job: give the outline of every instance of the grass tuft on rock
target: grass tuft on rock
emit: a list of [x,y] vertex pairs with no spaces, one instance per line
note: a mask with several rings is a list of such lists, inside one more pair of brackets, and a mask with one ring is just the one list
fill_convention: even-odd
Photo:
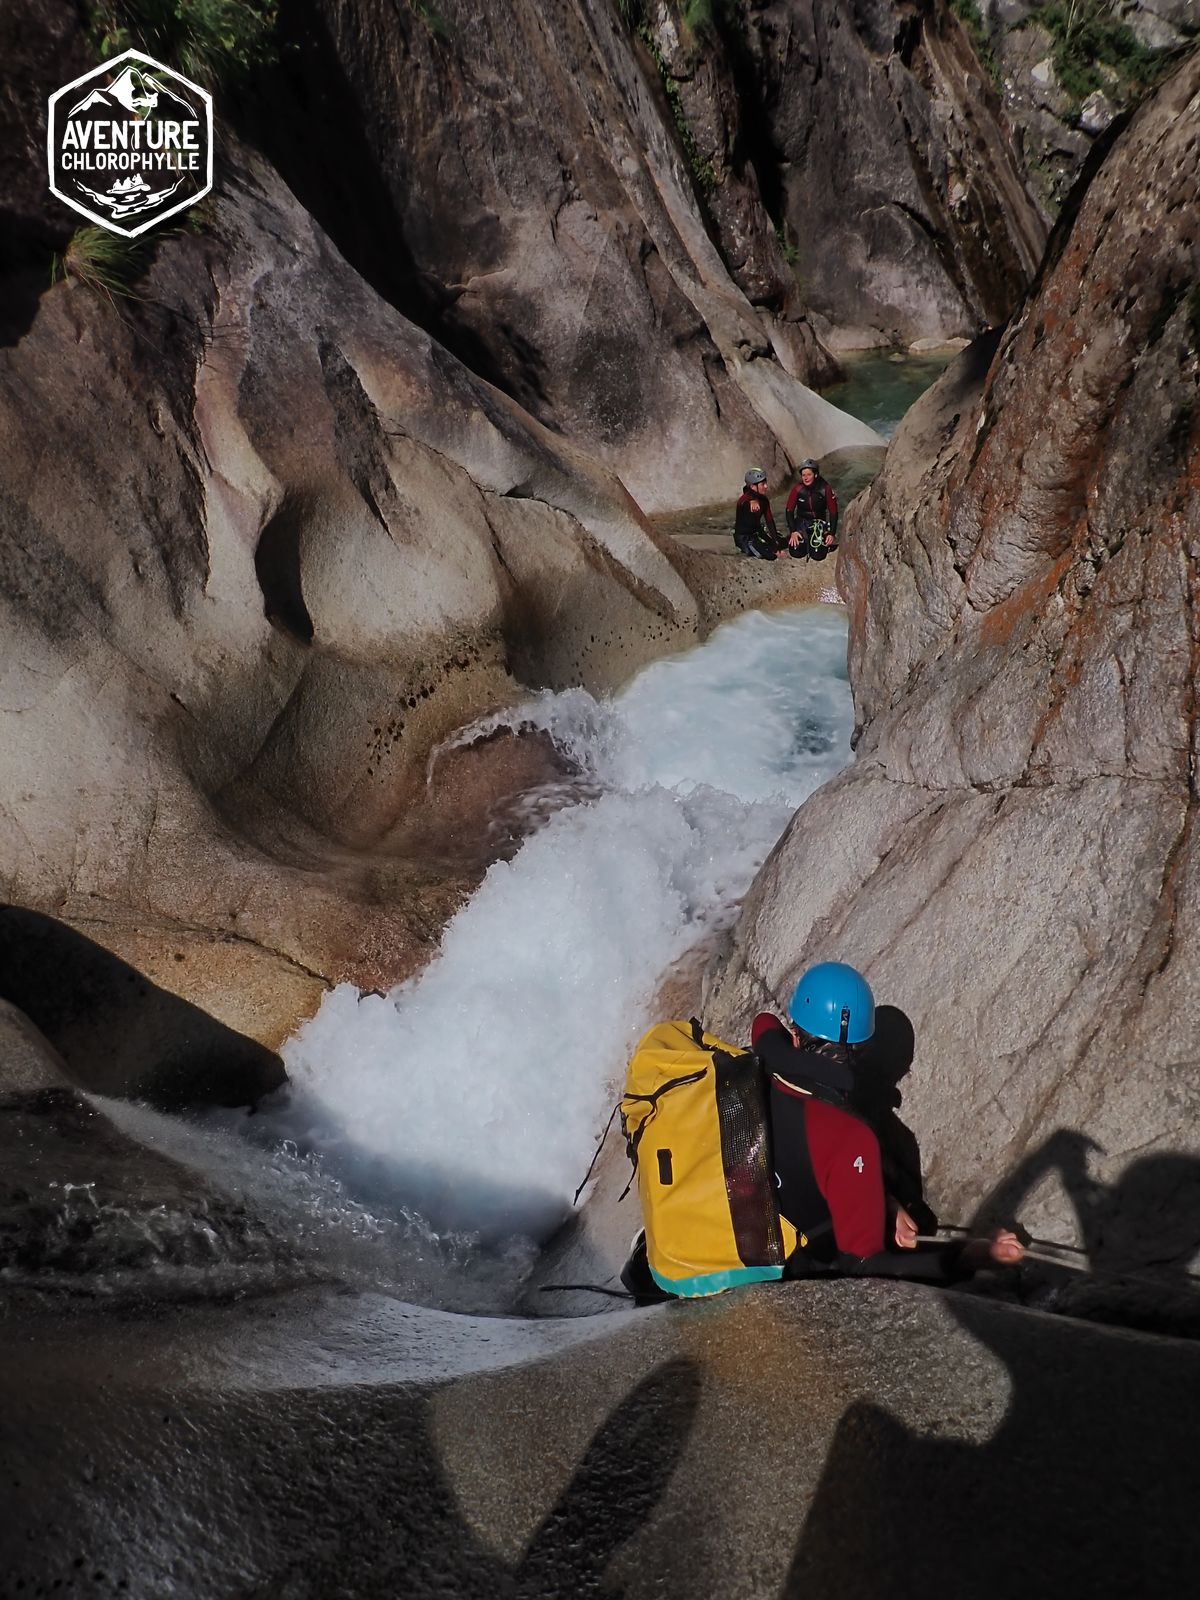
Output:
[[1052,0],[1032,14],[1049,32],[1054,40],[1053,61],[1058,82],[1077,108],[1096,90],[1111,95],[1116,87],[1120,98],[1137,97],[1153,86],[1167,66],[1174,52],[1144,46],[1127,26],[1118,20],[1103,0]]
[[89,226],[80,229],[73,235],[62,255],[52,257],[51,283],[73,282],[109,297],[130,295],[132,283],[140,273],[143,263],[143,251],[138,242],[114,234],[99,226]]
[[950,9],[963,25],[978,59],[999,91],[1003,91],[1003,78],[1000,66],[993,51],[989,34],[976,0],[950,0]]
[[253,69],[275,59],[276,0],[89,0],[89,35],[103,60],[137,47],[186,76],[211,86],[226,86],[248,75]]

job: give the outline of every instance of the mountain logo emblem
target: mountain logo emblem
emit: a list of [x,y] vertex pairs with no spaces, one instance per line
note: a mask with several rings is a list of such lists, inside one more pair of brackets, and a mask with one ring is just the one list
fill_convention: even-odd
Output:
[[49,188],[59,200],[96,224],[125,237],[135,237],[195,203],[211,190],[213,171],[212,101],[209,93],[180,74],[136,50],[130,50],[56,90],[48,100],[47,145]]

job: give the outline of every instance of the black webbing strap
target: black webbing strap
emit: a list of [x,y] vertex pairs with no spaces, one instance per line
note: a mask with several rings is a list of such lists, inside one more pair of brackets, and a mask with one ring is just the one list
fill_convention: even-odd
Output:
[[586,1186],[591,1177],[605,1144],[614,1119],[620,1106],[620,1100],[614,1106],[583,1180],[575,1192],[572,1204],[576,1205],[583,1190]]

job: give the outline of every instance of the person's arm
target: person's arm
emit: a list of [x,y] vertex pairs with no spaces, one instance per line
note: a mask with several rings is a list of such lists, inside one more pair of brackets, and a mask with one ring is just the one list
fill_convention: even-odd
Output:
[[826,504],[831,533],[836,542],[838,519],[838,504],[836,495],[832,486],[827,483],[825,491]]
[[796,531],[796,506],[801,486],[797,483],[792,488],[787,499],[785,519],[787,530],[791,533]]
[[954,1283],[969,1279],[976,1271],[986,1268],[993,1269],[1018,1266],[1025,1254],[1024,1246],[1011,1230],[997,1229],[987,1238],[971,1238],[921,1247],[905,1252],[887,1252],[862,1260],[842,1259],[834,1263],[833,1270],[847,1276],[870,1276],[940,1283]]
[[769,500],[764,499],[763,504],[763,511],[765,524],[772,538],[778,541],[778,535],[772,511]]

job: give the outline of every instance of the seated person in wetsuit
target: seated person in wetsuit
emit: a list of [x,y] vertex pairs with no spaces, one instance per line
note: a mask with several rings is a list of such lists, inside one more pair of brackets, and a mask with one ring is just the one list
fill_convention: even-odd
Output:
[[785,511],[789,553],[793,558],[821,560],[837,549],[838,502],[833,488],[820,474],[819,463],[811,458],[802,463],[799,480],[789,494]]
[[782,545],[774,520],[770,502],[763,488],[768,476],[761,467],[752,467],[746,472],[744,489],[736,504],[734,539],[737,549],[743,554],[760,559],[775,560]]
[[752,1027],[752,1046],[769,1074],[769,1109],[779,1211],[805,1239],[788,1263],[787,1276],[846,1275],[901,1277],[946,1282],[967,1276],[980,1266],[1018,1264],[1025,1251],[1014,1233],[1002,1229],[989,1238],[917,1250],[917,1227],[907,1212],[886,1197],[879,1140],[869,1125],[853,1112],[854,1055],[874,1035],[874,1000],[868,983],[855,969],[840,963],[823,963],[807,971],[794,992],[788,1025],[770,1013],[759,1014]]

